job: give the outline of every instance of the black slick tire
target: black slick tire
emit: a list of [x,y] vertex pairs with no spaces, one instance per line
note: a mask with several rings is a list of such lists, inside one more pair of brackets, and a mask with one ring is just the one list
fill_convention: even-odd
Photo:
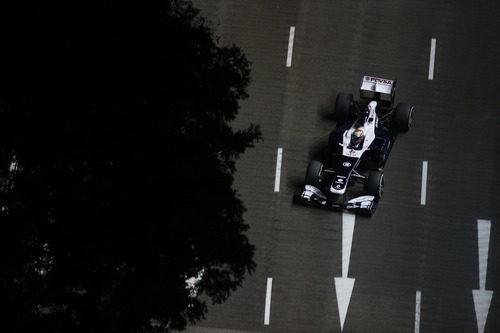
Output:
[[306,185],[311,185],[315,187],[319,187],[319,180],[323,165],[320,161],[312,160],[310,162],[306,171],[305,181]]
[[378,199],[382,196],[384,187],[384,183],[383,172],[381,171],[371,171],[368,173],[368,177],[365,184],[365,190],[369,195],[373,195],[376,199]]
[[413,120],[413,116],[414,106],[409,103],[398,103],[395,113],[394,118],[394,126],[398,132],[407,132],[411,126]]

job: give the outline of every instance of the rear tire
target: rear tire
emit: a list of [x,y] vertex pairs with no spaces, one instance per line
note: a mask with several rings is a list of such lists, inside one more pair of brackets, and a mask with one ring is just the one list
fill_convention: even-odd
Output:
[[306,185],[311,185],[315,187],[319,187],[319,181],[323,167],[323,165],[320,161],[312,160],[309,164],[306,172],[306,176],[305,179]]
[[409,103],[398,103],[395,113],[394,118],[394,125],[397,131],[402,132],[407,132],[411,126],[413,120],[413,116],[414,106]]
[[343,93],[342,92],[337,95],[334,112],[333,113],[335,120],[339,121],[343,121],[349,118],[351,111],[353,103],[353,94]]
[[384,183],[383,172],[379,171],[370,171],[368,175],[368,177],[365,184],[365,190],[369,195],[373,195],[377,199],[378,199],[382,196],[384,187]]

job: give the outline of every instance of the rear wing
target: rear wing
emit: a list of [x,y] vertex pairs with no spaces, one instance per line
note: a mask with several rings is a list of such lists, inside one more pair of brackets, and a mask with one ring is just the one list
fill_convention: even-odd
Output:
[[370,76],[363,76],[361,83],[360,90],[366,91],[375,92],[386,94],[391,94],[395,88],[396,82],[395,80],[379,78]]
[[[392,109],[394,104],[396,88],[396,80],[379,78],[380,77],[366,76],[366,75],[362,77],[360,85],[360,98],[367,101],[372,100],[376,100],[379,102],[379,106]],[[381,94],[388,95],[390,100],[385,100],[381,98]]]

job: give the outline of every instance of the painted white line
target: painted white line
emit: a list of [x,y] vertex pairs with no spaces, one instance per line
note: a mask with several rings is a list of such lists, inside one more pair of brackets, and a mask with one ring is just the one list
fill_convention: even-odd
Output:
[[346,317],[355,281],[355,278],[347,278],[349,265],[355,220],[355,214],[343,213],[342,218],[342,277],[335,277],[334,279],[339,313],[339,317],[341,326],[341,332],[342,332]]
[[336,277],[334,278],[336,294],[338,306],[340,323],[341,327],[341,332],[342,332],[346,317],[355,281],[355,278],[341,277]]
[[351,249],[355,222],[355,215],[348,213],[343,213],[342,218],[343,219],[342,228],[342,277],[348,277],[348,271],[350,260]]
[[286,67],[291,67],[292,57],[293,47],[295,30],[295,26],[291,26],[290,29],[289,37],[288,50],[287,54]]
[[421,291],[417,290],[416,292],[415,311],[415,324],[414,333],[419,333],[420,329],[420,323],[421,303]]
[[493,290],[486,290],[486,280],[488,257],[491,222],[490,220],[477,219],[478,243],[478,252],[479,274],[479,289],[473,289],[472,291],[477,323],[479,333],[483,333],[485,327],[490,306],[493,294]]
[[275,183],[274,192],[279,192],[280,184],[281,169],[282,159],[283,148],[278,148],[277,153],[276,170],[275,179]]
[[433,80],[434,74],[435,54],[436,48],[436,38],[432,38],[431,41],[430,55],[429,68],[428,78],[429,80]]
[[488,261],[489,243],[491,224],[491,220],[487,220],[477,219],[478,236],[479,274],[480,289],[485,291],[486,283],[487,265]]
[[422,205],[426,205],[426,201],[427,183],[428,163],[428,161],[423,161],[422,166],[422,175],[421,194],[421,199],[420,204]]
[[272,278],[268,276],[267,280],[266,295],[265,306],[264,325],[269,325],[270,321],[270,314],[271,302],[272,282]]

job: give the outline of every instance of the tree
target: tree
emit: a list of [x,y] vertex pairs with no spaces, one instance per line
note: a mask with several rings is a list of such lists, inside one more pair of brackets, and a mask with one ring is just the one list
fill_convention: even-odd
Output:
[[[250,64],[238,46],[221,46],[203,18],[188,1],[172,0],[140,2],[87,1],[78,6],[68,1],[53,1],[48,5],[35,1],[8,1],[1,5],[0,95],[0,201],[2,270],[0,285],[6,325],[18,331],[82,332],[97,331],[167,331],[184,328],[187,322],[200,320],[208,310],[200,294],[217,303],[223,302],[255,268],[254,251],[245,234],[248,228],[243,219],[245,208],[232,186],[236,159],[262,137],[258,126],[250,124],[248,128],[236,131],[231,126],[250,80]],[[195,288],[187,288],[186,281],[192,277],[202,277]]]

